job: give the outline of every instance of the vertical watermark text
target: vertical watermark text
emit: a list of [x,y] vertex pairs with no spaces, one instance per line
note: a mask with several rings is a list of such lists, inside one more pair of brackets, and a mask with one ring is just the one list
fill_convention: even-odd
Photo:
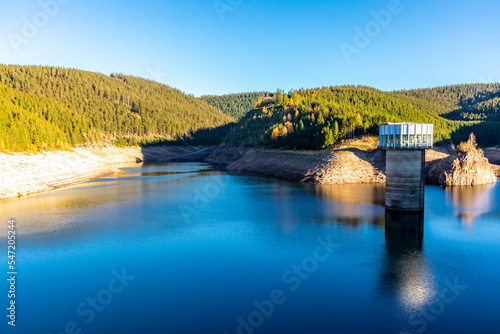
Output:
[[191,202],[187,202],[179,205],[179,209],[181,213],[186,224],[190,224],[192,215],[202,212],[207,209],[210,204],[212,200],[219,196],[222,191],[227,185],[223,177],[214,177],[212,182],[207,183],[202,187],[196,187],[193,191],[193,196]]
[[8,245],[7,249],[8,263],[7,280],[9,288],[8,292],[9,306],[7,310],[8,325],[15,327],[16,325],[16,281],[17,277],[16,260],[16,220],[11,218],[8,222]]

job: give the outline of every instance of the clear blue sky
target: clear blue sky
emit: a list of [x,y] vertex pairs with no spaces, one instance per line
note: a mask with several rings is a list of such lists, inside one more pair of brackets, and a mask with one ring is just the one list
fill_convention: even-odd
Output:
[[[500,0],[459,1],[402,0],[390,18],[377,25],[372,13],[388,9],[390,1],[345,1],[320,0],[316,1],[186,0],[139,1],[121,0],[60,0],[59,11],[52,17],[45,14],[38,0],[17,0],[0,3],[0,63],[48,65],[82,69],[107,74],[117,72],[152,78],[194,95],[231,93],[253,91],[268,91],[350,84],[366,85],[385,90],[428,87],[452,84],[500,81]],[[361,40],[355,45],[356,27],[364,31],[368,26],[371,37],[369,44]],[[347,44],[357,48],[348,61],[340,47]],[[36,33],[25,28],[24,18],[41,26]],[[213,3],[229,5],[219,15]],[[17,53],[11,41],[14,37],[19,44]],[[18,37],[25,38],[21,44]],[[55,0],[40,0],[49,3]]]

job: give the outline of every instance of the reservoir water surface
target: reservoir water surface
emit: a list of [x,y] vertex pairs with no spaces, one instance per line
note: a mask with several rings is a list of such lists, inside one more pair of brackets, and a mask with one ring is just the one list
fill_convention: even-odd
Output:
[[7,325],[7,282],[2,279],[2,333],[246,333],[500,333],[500,185],[447,189],[435,186],[426,186],[425,212],[421,215],[397,215],[384,209],[384,185],[353,185],[325,186],[294,183],[257,176],[231,175],[205,164],[185,163],[181,164],[139,165],[124,168],[122,173],[50,193],[0,202],[2,240],[5,251],[1,253],[3,272],[7,273],[6,235],[8,218],[17,219],[16,329]]

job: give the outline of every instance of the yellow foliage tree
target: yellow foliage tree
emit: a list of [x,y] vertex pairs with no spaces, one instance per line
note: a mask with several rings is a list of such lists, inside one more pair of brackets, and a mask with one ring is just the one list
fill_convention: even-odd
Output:
[[272,132],[271,138],[274,140],[278,138],[280,135],[280,131],[278,127],[275,127]]
[[288,133],[288,131],[286,127],[280,124],[280,131],[282,136],[286,136]]

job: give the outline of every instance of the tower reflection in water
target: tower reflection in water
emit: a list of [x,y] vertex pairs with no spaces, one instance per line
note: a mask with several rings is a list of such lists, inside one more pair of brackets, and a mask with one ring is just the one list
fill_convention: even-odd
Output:
[[386,259],[381,276],[382,285],[384,292],[397,300],[409,311],[421,309],[431,302],[436,293],[434,286],[433,277],[425,258],[422,253],[423,243],[423,226],[424,216],[423,212],[399,212],[386,209],[385,218]]

